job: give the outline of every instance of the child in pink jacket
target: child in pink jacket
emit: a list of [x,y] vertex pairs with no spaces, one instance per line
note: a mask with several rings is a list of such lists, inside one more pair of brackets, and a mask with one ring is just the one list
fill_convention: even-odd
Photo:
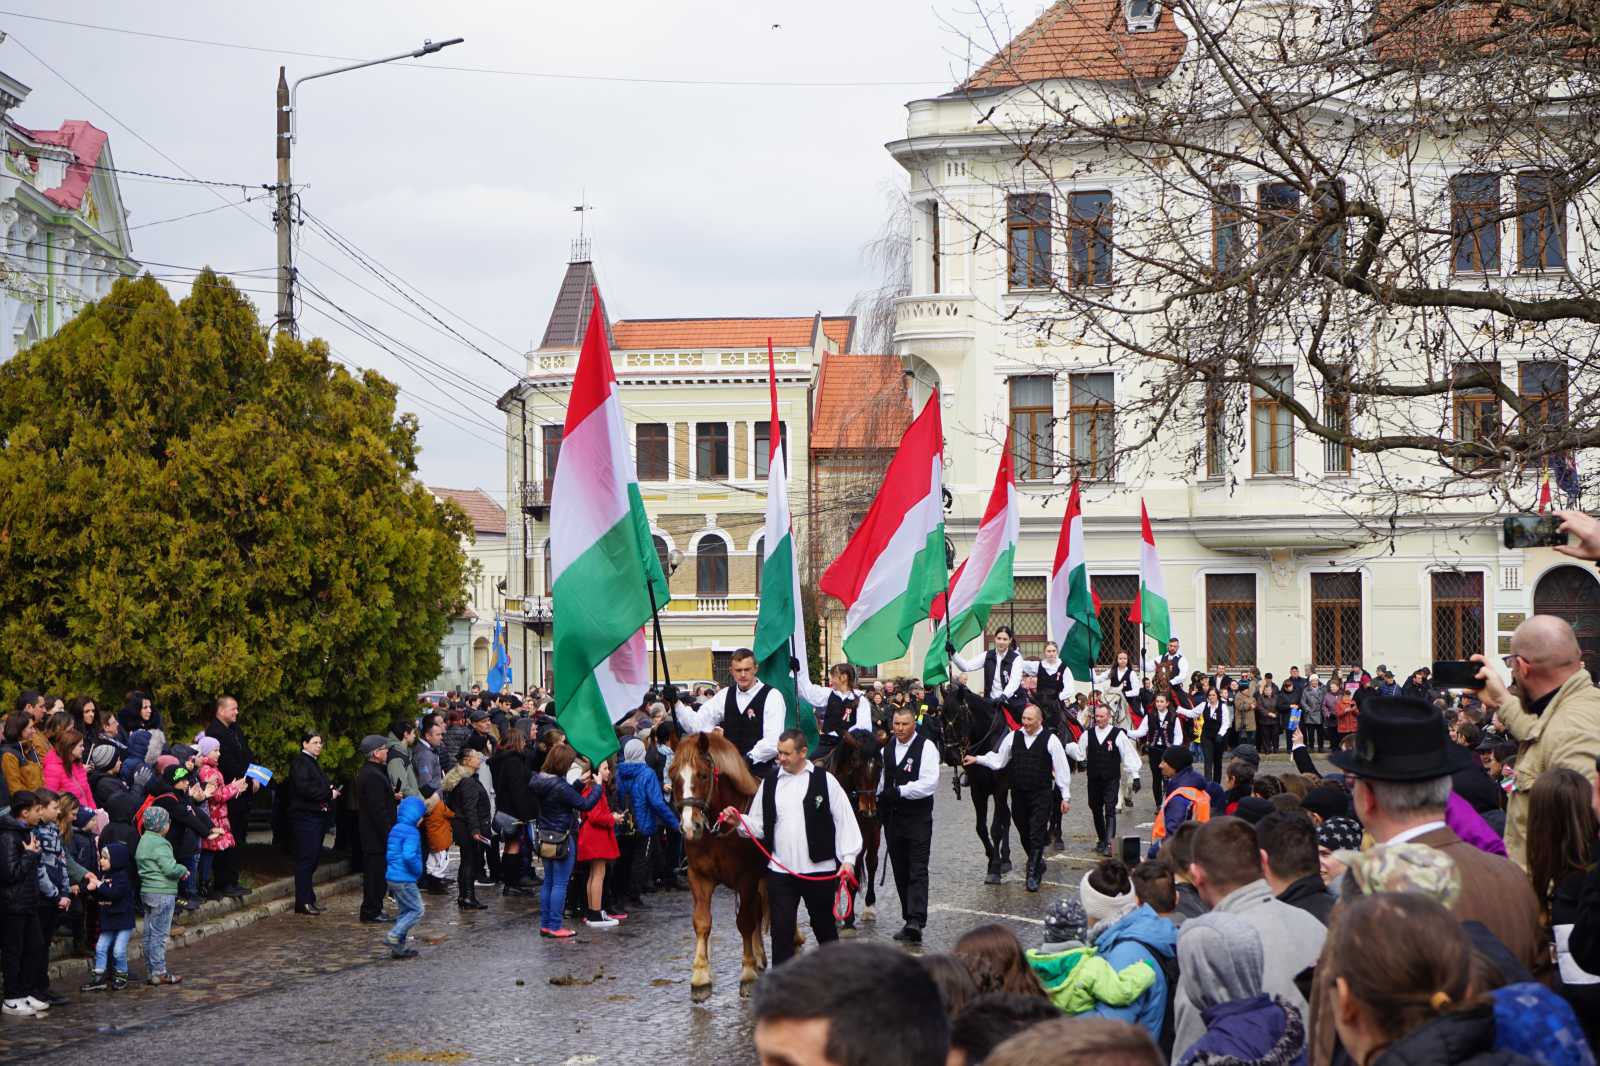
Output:
[[217,854],[233,849],[237,845],[230,826],[228,802],[247,791],[247,781],[242,778],[231,783],[225,782],[218,766],[220,744],[214,737],[202,736],[196,742],[199,764],[199,777],[206,791],[208,814],[214,827],[223,831],[202,841],[199,868],[199,883],[202,893],[212,898],[221,898],[214,895],[211,875]]

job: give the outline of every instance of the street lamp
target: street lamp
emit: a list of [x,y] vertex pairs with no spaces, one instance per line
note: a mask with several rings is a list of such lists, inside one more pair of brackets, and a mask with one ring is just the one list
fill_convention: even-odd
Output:
[[276,118],[275,151],[277,162],[276,202],[274,215],[278,258],[278,302],[276,326],[292,335],[296,334],[292,292],[293,269],[292,263],[291,216],[292,189],[290,176],[291,148],[297,139],[297,91],[302,82],[404,59],[420,58],[464,41],[460,37],[438,42],[427,40],[416,50],[352,64],[315,73],[296,79],[292,88],[287,84],[285,68],[281,66],[276,91]]
[[553,611],[551,603],[543,597],[535,597],[525,603],[525,617],[527,627],[532,628],[538,638],[537,656],[540,676],[540,689],[546,688],[543,655],[543,636],[553,623]]

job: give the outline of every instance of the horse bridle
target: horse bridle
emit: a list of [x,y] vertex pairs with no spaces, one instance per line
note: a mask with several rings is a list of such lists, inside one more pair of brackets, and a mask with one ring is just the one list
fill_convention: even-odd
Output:
[[708,833],[714,836],[723,835],[732,831],[731,827],[723,823],[720,818],[713,815],[711,804],[716,793],[720,774],[714,762],[710,768],[710,785],[706,799],[689,796],[679,798],[678,805],[682,808],[699,810],[709,824]]

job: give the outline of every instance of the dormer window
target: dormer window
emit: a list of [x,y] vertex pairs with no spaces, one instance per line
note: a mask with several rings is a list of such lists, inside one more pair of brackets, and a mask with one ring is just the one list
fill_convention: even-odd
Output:
[[1129,33],[1152,32],[1156,29],[1159,19],[1161,6],[1159,0],[1124,0],[1125,19]]

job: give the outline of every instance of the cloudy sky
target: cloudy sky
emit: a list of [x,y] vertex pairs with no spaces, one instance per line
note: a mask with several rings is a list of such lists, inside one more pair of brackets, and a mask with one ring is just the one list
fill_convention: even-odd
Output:
[[[586,197],[595,259],[613,317],[840,313],[871,280],[859,254],[879,226],[899,170],[881,145],[904,134],[904,102],[947,90],[969,66],[969,38],[987,39],[973,0],[673,0],[597,0],[571,5],[487,0],[455,6],[402,0],[282,1],[269,5],[10,0],[1,16],[0,68],[34,88],[14,120],[41,129],[77,117],[107,129],[118,168],[242,184],[239,189],[122,175],[135,255],[180,291],[200,264],[236,272],[266,316],[274,311],[270,203],[259,186],[274,181],[273,92],[280,63],[295,77],[416,47],[425,38],[467,40],[411,66],[392,64],[307,83],[302,89],[294,177],[312,219],[299,231],[301,276],[332,303],[306,298],[301,333],[326,336],[345,362],[376,368],[401,385],[403,404],[422,418],[422,476],[431,483],[503,491],[503,424],[490,399],[512,385],[524,351],[541,335],[578,226],[573,207]],[[356,262],[346,248],[376,264],[461,336],[446,331]],[[1042,4],[984,1],[988,13],[1026,21]],[[363,337],[345,314],[388,335]]]

